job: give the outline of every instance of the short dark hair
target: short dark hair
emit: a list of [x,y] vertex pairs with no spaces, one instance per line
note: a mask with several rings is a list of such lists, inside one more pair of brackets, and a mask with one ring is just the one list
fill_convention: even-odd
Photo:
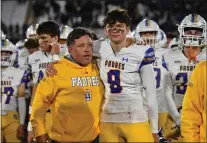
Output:
[[69,46],[73,45],[75,40],[80,38],[82,36],[87,35],[92,39],[93,38],[90,31],[87,29],[82,27],[78,27],[78,28],[73,29],[72,33],[71,31],[67,38],[67,45]]
[[43,22],[40,24],[39,25],[36,31],[37,34],[39,35],[43,34],[47,34],[51,36],[51,37],[58,36],[58,40],[60,36],[60,30],[59,26],[56,22],[49,20],[44,22]]
[[94,31],[91,31],[92,39],[94,41],[99,39],[97,35],[96,35]]
[[24,46],[26,46],[24,47],[28,49],[35,48],[39,48],[39,43],[37,38],[30,38],[26,40]]
[[103,19],[104,27],[108,24],[115,24],[117,22],[124,23],[128,26],[130,26],[131,22],[131,18],[129,16],[127,12],[127,10],[119,8],[118,9],[114,9],[108,12],[104,20]]

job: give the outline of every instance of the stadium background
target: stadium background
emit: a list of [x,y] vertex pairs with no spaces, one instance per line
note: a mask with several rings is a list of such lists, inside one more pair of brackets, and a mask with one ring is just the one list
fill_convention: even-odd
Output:
[[156,21],[162,30],[168,35],[177,35],[177,26],[185,16],[191,13],[198,13],[207,20],[207,0],[2,0],[1,5],[1,28],[7,36],[7,38],[15,44],[18,40],[22,40],[26,38],[25,35],[26,30],[31,24],[40,23],[44,21],[49,19],[54,20],[59,23],[60,26],[67,25],[73,27],[81,26],[89,28],[95,32],[99,38],[104,36],[102,20],[103,20],[105,14],[110,10],[116,7],[119,7],[127,9],[129,14],[132,19],[131,30],[135,29],[137,25],[142,19],[147,17],[152,19]]
[[131,30],[134,30],[140,21],[145,18],[149,18],[156,21],[162,30],[169,36],[176,36],[178,33],[176,24],[180,24],[181,20],[186,16],[191,13],[196,13],[200,15],[207,20],[207,0],[1,0],[1,30],[6,34],[8,39],[15,44],[17,41],[22,40],[26,38],[26,31],[28,27],[32,24],[40,23],[49,19],[58,22],[60,26],[67,25],[73,27],[81,26],[89,28],[96,33],[99,38],[104,37],[103,26],[102,21],[106,13],[113,8],[118,7],[127,9],[129,14],[132,19]]

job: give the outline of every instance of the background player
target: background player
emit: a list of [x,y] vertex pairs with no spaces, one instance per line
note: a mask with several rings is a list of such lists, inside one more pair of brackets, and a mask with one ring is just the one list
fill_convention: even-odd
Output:
[[182,108],[182,104],[184,96],[188,82],[190,76],[197,63],[203,60],[206,60],[206,48],[205,50],[206,42],[206,22],[200,15],[194,14],[190,14],[184,18],[178,28],[179,33],[181,42],[182,50],[178,50],[165,53],[163,57],[164,59],[164,65],[168,71],[165,75],[164,80],[164,88],[163,93],[167,103],[170,116],[169,116],[165,126],[164,135],[167,138],[177,138],[180,134],[176,127],[180,125],[180,112]]
[[[165,69],[162,66],[162,55],[166,50],[166,48],[165,48],[167,40],[164,32],[162,31],[161,30],[156,22],[152,20],[148,19],[143,19],[138,25],[136,29],[136,33],[138,40],[137,38],[138,43],[142,43],[143,40],[146,44],[146,42],[154,47],[155,57],[155,61],[152,65],[155,73],[157,97],[158,99],[158,114],[159,112],[158,121],[158,127],[160,131],[159,133],[160,139],[160,141],[164,141],[165,140],[162,136],[162,128],[164,127],[167,117],[167,112],[165,102],[164,102],[162,90],[163,90],[163,73]],[[145,102],[146,111],[147,109],[146,103]],[[147,100],[146,98],[145,96],[145,100]]]
[[[3,138],[5,142],[21,142],[21,140],[24,136],[24,127],[26,112],[25,91],[25,82],[27,82],[27,77],[24,70],[17,68],[13,68],[13,63],[15,58],[14,53],[15,55],[15,48],[10,42],[8,39],[2,39],[1,42],[1,68],[2,72],[1,87],[1,91],[2,99],[1,97],[2,109],[1,113],[2,123],[1,134],[2,140]],[[18,110],[17,112],[17,108],[18,106]]]
[[[52,53],[52,48],[55,47],[59,47],[60,49],[60,45],[58,43],[60,32],[59,25],[56,23],[52,21],[47,21],[40,24],[39,25],[36,32],[38,35],[40,50],[35,52],[31,55],[29,57],[29,64],[30,64],[33,76],[33,86],[32,97],[30,105],[30,111],[29,111],[31,114],[32,107],[31,107],[36,90],[37,86],[40,81],[45,75],[45,70],[47,66],[53,59]],[[28,126],[28,131],[29,131],[27,140],[29,143],[31,142],[33,137],[31,123],[29,123]],[[46,118],[46,125],[47,125],[46,129],[48,130],[50,126],[50,114],[48,111]]]

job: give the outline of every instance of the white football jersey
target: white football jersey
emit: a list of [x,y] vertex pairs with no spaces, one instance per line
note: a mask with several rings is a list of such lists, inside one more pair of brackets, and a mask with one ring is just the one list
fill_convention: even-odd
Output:
[[[102,109],[103,110],[101,118],[101,121],[106,121],[106,122],[110,121],[121,122],[128,122],[147,121],[148,119],[147,114],[144,108],[143,101],[143,95],[144,89],[142,79],[139,72],[142,67],[147,64],[151,64],[152,60],[145,62],[142,60],[145,58],[150,58],[154,59],[154,50],[149,45],[145,46],[137,45],[136,44],[132,45],[127,48],[122,48],[119,53],[115,54],[114,53],[110,44],[110,40],[106,40],[102,41],[95,41],[93,51],[93,55],[99,59],[100,75],[103,82],[105,86],[105,96],[106,100]],[[130,115],[128,114],[130,111]]]
[[12,67],[5,68],[7,69],[2,69],[1,89],[2,99],[1,104],[2,102],[2,110],[7,111],[17,111],[17,93],[18,87],[21,83],[25,83],[27,80],[27,75],[25,71],[19,68],[15,68],[11,66]]
[[155,50],[155,62],[152,64],[154,69],[156,82],[157,97],[158,99],[158,109],[159,113],[165,112],[167,111],[166,106],[165,104],[162,89],[163,91],[163,82],[164,74],[163,74],[166,70],[162,65],[162,56],[165,51],[165,50],[162,49],[164,48],[160,48]]
[[203,60],[206,60],[207,58],[206,53],[206,49],[203,49],[201,53],[200,53],[196,56],[197,62],[195,63],[193,62],[189,63],[188,59],[183,53],[181,50],[172,51],[168,52],[163,55],[163,59],[165,64],[165,68],[169,71],[172,81],[172,83],[168,83],[173,85],[173,96],[175,103],[178,108],[182,106],[182,104],[185,92],[186,92],[187,85],[191,75],[197,63]]
[[43,77],[45,76],[45,71],[47,66],[51,61],[52,63],[52,55],[49,53],[44,52],[40,51],[37,51],[35,52],[29,56],[29,65],[30,65],[33,77],[33,82],[34,84],[38,84]]

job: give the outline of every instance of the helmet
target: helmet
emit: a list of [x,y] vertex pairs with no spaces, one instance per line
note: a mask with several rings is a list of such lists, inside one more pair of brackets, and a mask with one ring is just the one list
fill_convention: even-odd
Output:
[[[142,41],[143,43],[143,41],[147,43],[149,42],[149,40],[153,42],[153,44],[157,42],[158,41],[157,37],[158,39],[157,35],[158,35],[159,28],[158,24],[154,21],[149,19],[145,19],[141,21],[138,25],[136,29],[136,35],[137,35],[136,37],[137,41]],[[154,38],[150,37],[141,37],[140,33],[142,33],[143,32],[155,32],[156,34],[156,36]]]
[[6,35],[4,34],[2,30],[1,31],[1,39],[6,39]]
[[26,36],[27,38],[36,37],[36,31],[39,25],[40,24],[33,24],[35,25],[30,25],[27,30],[26,32]]
[[16,57],[17,63],[15,63],[16,65],[14,66],[19,67],[23,69],[29,68],[28,67],[28,58],[29,54],[28,50],[24,47],[25,40],[21,40],[17,42],[16,45],[17,53]]
[[68,34],[69,36],[69,33],[74,29],[68,26],[64,26],[60,28],[60,39],[65,39],[66,41]]
[[19,49],[20,49],[24,47],[25,40],[21,40],[16,43],[16,48]]
[[173,38],[170,42],[168,46],[168,49],[172,49],[173,51],[181,49],[180,48],[180,39],[178,38]]
[[12,66],[15,59],[15,46],[7,39],[2,39],[1,42],[1,52],[8,52],[12,54],[10,55],[2,55],[1,58],[1,66]]
[[[205,22],[204,18],[197,14],[191,14],[187,16],[182,20],[182,21],[180,25],[178,25],[179,36],[181,41],[181,45],[184,46],[204,46],[206,43],[206,20]],[[188,29],[190,30],[193,29],[201,30],[202,34],[198,36],[199,35],[186,35],[184,31]]]
[[158,35],[157,36],[159,37],[157,37],[159,45],[161,48],[166,48],[167,46],[167,37],[165,33],[162,29],[159,29]]

